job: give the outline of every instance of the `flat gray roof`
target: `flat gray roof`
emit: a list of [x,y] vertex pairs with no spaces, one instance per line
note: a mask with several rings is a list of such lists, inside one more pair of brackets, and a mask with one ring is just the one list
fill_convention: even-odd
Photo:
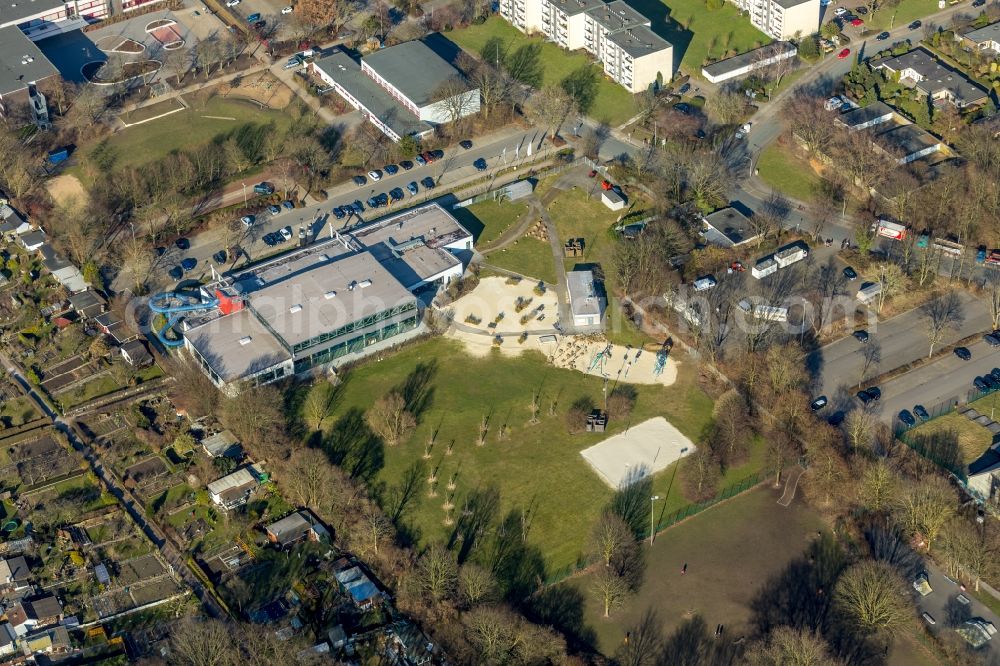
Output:
[[962,34],[962,37],[978,44],[987,41],[991,41],[1000,42],[1000,21],[977,29],[968,31]]
[[604,0],[550,0],[550,4],[569,16],[573,16],[585,12],[602,7],[605,3]]
[[430,204],[375,221],[351,231],[351,236],[364,246],[369,248],[378,243],[384,242],[390,245],[396,245],[421,237],[429,247],[440,247],[471,238],[471,233],[460,224],[457,219],[437,204]]
[[789,42],[774,42],[758,48],[705,66],[703,71],[714,77],[720,76],[753,64],[760,58],[759,52],[764,49],[769,49],[774,52],[768,55],[776,55],[780,53],[797,53],[797,48]]
[[622,0],[615,0],[592,9],[588,13],[595,21],[611,32],[615,32],[650,24],[650,20]]
[[[0,96],[11,94],[27,88],[28,84],[58,75],[58,71],[44,55],[38,47],[15,26],[0,28]],[[8,9],[0,7],[0,23],[4,20],[3,14]],[[43,11],[43,6],[36,11]],[[19,4],[32,4],[28,2]]]
[[283,263],[271,270],[257,276],[264,283],[248,294],[249,304],[270,329],[290,347],[308,340],[323,332],[335,330],[341,326],[414,300],[412,294],[368,251],[336,259],[324,259],[322,254],[306,255],[299,260]]
[[811,1],[813,0],[773,0],[784,9],[788,9]]
[[266,530],[275,536],[280,541],[289,536],[297,536],[302,532],[311,528],[311,523],[301,512],[297,511],[285,517],[266,526]]
[[19,0],[16,2],[7,2],[0,4],[0,25],[15,24],[40,13],[54,10],[62,7],[66,4],[65,0]]
[[753,230],[750,220],[738,210],[732,207],[729,207],[716,211],[705,217],[705,222],[732,244],[736,245],[753,239],[757,237]]
[[593,272],[589,270],[575,270],[567,272],[567,284],[570,298],[571,310],[575,316],[585,316],[592,315],[599,316],[601,312],[601,299],[596,288]]
[[465,91],[472,88],[458,70],[436,53],[422,41],[414,40],[385,48],[363,57],[363,62],[401,92],[418,106],[423,106],[440,100],[442,96],[437,93],[440,87],[447,82],[456,79],[462,82]]
[[909,68],[923,79],[915,82],[915,86],[926,94],[933,95],[945,91],[963,104],[973,103],[987,97],[987,91],[973,82],[963,74],[944,65],[926,49],[916,48],[906,53],[881,60],[874,66],[883,67],[895,72],[900,72]]
[[893,109],[883,102],[877,101],[867,106],[854,109],[837,117],[837,121],[849,127],[853,127],[867,123],[878,118],[894,114]]
[[230,381],[259,372],[291,359],[291,355],[272,333],[246,308],[236,313],[211,319],[185,332],[184,336],[223,381]]
[[941,143],[941,141],[925,130],[914,124],[904,124],[876,135],[873,139],[888,150],[897,149],[901,150],[906,157],[919,151]]
[[362,73],[360,65],[343,51],[337,49],[332,54],[312,63],[315,67],[319,68],[340,85],[372,114],[401,137],[413,134],[421,134],[434,130],[430,124],[420,120],[393,98],[371,78]]
[[248,466],[237,470],[208,484],[207,488],[209,492],[216,495],[220,495],[226,491],[257,484],[257,479]]
[[672,47],[671,43],[656,34],[649,28],[645,26],[638,26],[627,30],[608,35],[608,40],[622,48],[627,53],[634,58],[638,58],[667,49]]

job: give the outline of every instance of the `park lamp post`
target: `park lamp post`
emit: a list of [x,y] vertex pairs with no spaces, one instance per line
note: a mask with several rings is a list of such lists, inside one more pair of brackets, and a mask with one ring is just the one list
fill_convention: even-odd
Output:
[[662,498],[658,495],[650,496],[651,506],[650,523],[651,527],[650,532],[650,546],[652,546],[654,542],[655,537],[654,516],[654,511],[655,501],[656,501]]
[[246,209],[248,204],[246,188],[246,183],[244,182],[246,181],[242,182],[242,186],[244,199],[244,209]]

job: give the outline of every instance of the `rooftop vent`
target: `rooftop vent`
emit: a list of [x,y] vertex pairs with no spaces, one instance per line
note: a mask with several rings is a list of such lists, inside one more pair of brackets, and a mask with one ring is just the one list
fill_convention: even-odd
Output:
[[250,336],[245,336],[239,339],[239,345],[244,346],[248,344],[252,341],[252,337]]
[[325,292],[324,297],[326,300],[330,300],[336,296],[336,291],[329,291]]
[[299,312],[302,310],[302,306],[299,304],[298,304],[291,306],[289,309],[289,313],[294,314]]

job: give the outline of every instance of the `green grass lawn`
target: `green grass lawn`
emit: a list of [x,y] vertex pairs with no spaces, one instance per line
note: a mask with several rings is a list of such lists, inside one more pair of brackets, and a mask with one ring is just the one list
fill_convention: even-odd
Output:
[[897,6],[883,9],[876,12],[874,17],[865,17],[868,28],[875,30],[885,30],[911,23],[915,19],[926,17],[939,11],[937,0],[901,0]]
[[768,37],[752,26],[748,18],[741,16],[739,10],[727,1],[720,10],[707,11],[704,0],[630,0],[629,4],[652,21],[653,30],[674,45],[675,67],[678,63],[687,74],[701,79],[701,69],[707,58],[721,59],[729,51],[741,53],[771,41]]
[[[171,152],[201,145],[246,123],[274,123],[278,131],[284,131],[293,121],[288,111],[263,110],[251,103],[238,100],[213,97],[206,102],[193,101],[190,108],[143,124],[127,128],[111,136],[107,141],[114,150],[116,167],[127,166],[137,167],[162,158]],[[96,144],[92,143],[81,146],[83,154],[88,154]]]
[[808,162],[791,152],[791,148],[783,142],[773,142],[763,150],[757,164],[760,178],[774,189],[798,200],[808,201],[814,198],[821,184],[821,178],[813,171]]
[[[527,42],[536,41],[542,43],[541,60],[544,69],[543,85],[558,85],[569,73],[593,61],[583,52],[569,52],[550,42],[537,38],[528,37],[499,17],[491,17],[484,23],[448,32],[445,36],[478,58],[481,49],[489,39],[496,36],[504,39],[512,50]],[[598,90],[593,106],[588,112],[588,116],[613,126],[621,125],[636,113],[631,93],[604,76],[601,67],[593,65],[600,75]]]
[[[496,485],[501,493],[502,513],[514,507],[533,510],[528,542],[541,549],[548,574],[575,564],[583,551],[588,533],[613,493],[578,453],[627,427],[624,421],[609,423],[609,433],[567,434],[565,412],[574,401],[585,396],[597,403],[602,395],[602,379],[549,365],[536,352],[511,357],[495,352],[483,359],[467,355],[459,343],[437,337],[349,373],[342,402],[338,407],[341,414],[349,408],[367,409],[374,397],[402,384],[419,364],[436,363],[436,371],[428,385],[433,389],[429,406],[409,440],[395,448],[385,448],[383,465],[375,480],[391,486],[399,482],[405,470],[421,458],[431,431],[439,431],[428,465],[438,468],[438,497],[430,498],[422,482],[418,497],[420,504],[404,519],[422,543],[445,542],[452,529],[443,524],[448,479],[457,474],[454,504],[458,513],[470,491]],[[683,364],[674,386],[637,386],[638,396],[631,424],[662,414],[690,438],[696,438],[710,419],[712,400],[696,385],[694,367]],[[669,468],[655,478],[656,493],[669,497],[667,513],[685,504]],[[540,424],[528,425],[530,394],[541,387]],[[486,412],[492,413],[486,446],[475,446],[480,420]],[[498,443],[496,433],[502,423],[508,423],[508,436]],[[733,470],[732,475],[742,478],[753,471]],[[556,415],[548,415],[551,401],[556,400]],[[449,442],[455,441],[451,456],[444,455]]]
[[473,234],[476,247],[481,250],[499,238],[504,232],[518,221],[528,208],[527,204],[523,202],[498,202],[491,200],[477,203],[466,207],[453,209],[451,213]]
[[488,255],[486,260],[488,264],[553,284],[557,283],[557,277],[550,244],[531,237],[522,237],[513,244]]
[[[953,432],[957,434],[958,447],[960,452],[962,465],[966,466],[981,456],[991,444],[992,440],[990,432],[980,425],[973,422],[956,412],[952,412],[921,425],[910,431],[910,436],[927,436],[943,432]],[[992,401],[990,396],[970,405],[981,413],[989,415]]]
[[[607,336],[611,342],[626,345],[641,346],[650,340],[637,329],[631,321],[622,316],[620,300],[616,295],[620,291],[612,270],[615,246],[618,241],[612,228],[626,211],[611,211],[601,202],[599,189],[591,193],[575,188],[561,193],[548,206],[547,211],[555,224],[562,242],[570,238],[584,238],[584,256],[580,258],[566,258],[564,262],[567,271],[572,270],[575,264],[597,263],[603,268],[606,281],[605,287],[609,297]],[[645,201],[638,199],[633,202],[633,211],[643,211]]]
[[[775,504],[780,492],[764,485],[703,512],[661,533],[652,548],[646,547],[646,574],[644,584],[637,595],[628,599],[625,606],[606,619],[591,589],[591,576],[581,576],[562,583],[579,590],[587,600],[583,622],[596,634],[596,647],[605,654],[613,654],[628,629],[650,608],[656,609],[667,633],[672,632],[690,613],[700,613],[711,628],[720,622],[732,636],[742,634],[751,615],[749,604],[762,585],[771,577],[778,574],[788,562],[805,551],[810,540],[822,526],[822,520],[799,499],[786,509]],[[685,575],[680,573],[685,562],[689,566]]]
[[33,403],[30,399],[25,396],[18,396],[13,399],[6,401],[0,407],[0,417],[4,417],[9,418],[12,426],[18,426],[35,419],[40,416]]

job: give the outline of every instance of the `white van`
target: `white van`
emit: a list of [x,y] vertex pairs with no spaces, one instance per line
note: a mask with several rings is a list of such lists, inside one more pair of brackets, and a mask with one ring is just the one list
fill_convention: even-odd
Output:
[[695,291],[704,291],[712,288],[717,285],[717,281],[711,274],[697,279],[693,283],[693,287]]

